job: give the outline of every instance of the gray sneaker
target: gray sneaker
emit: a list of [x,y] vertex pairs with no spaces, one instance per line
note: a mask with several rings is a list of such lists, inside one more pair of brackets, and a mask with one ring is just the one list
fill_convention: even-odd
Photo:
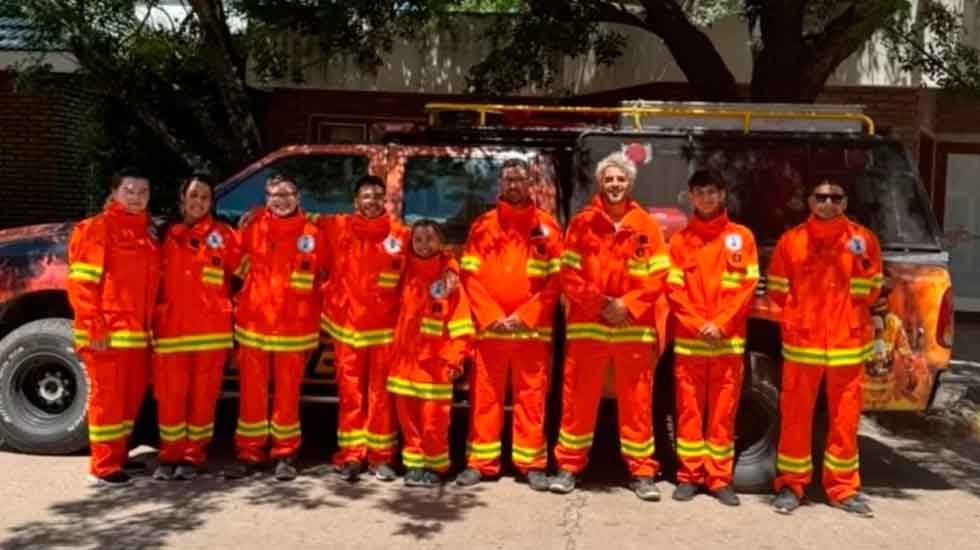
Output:
[[699,488],[697,485],[686,483],[682,483],[677,485],[672,494],[672,499],[676,501],[689,501],[693,499],[698,492]]
[[97,488],[110,488],[123,487],[131,485],[133,481],[129,475],[122,471],[118,471],[103,477],[99,477],[91,474],[88,476],[88,480],[91,485]]
[[552,492],[564,494],[570,493],[575,490],[576,482],[576,476],[570,471],[566,470],[562,470],[549,480],[549,490]]
[[790,488],[784,487],[775,498],[773,501],[773,507],[775,512],[786,515],[790,514],[801,506],[801,501]]
[[720,502],[728,506],[739,506],[741,501],[730,484],[710,493]]
[[526,477],[529,487],[535,491],[548,491],[549,489],[550,481],[544,471],[540,470],[531,470],[527,472]]
[[159,464],[153,473],[152,478],[158,481],[170,481],[175,479],[176,471],[176,466],[172,464]]
[[874,513],[870,506],[862,499],[858,495],[853,495],[837,503],[832,503],[832,506],[843,510],[849,513],[865,518],[874,518]]
[[336,471],[340,476],[343,479],[349,482],[356,482],[359,478],[361,466],[358,462],[350,462],[337,467],[336,466]]
[[417,468],[413,469],[409,469],[404,477],[404,483],[406,486],[413,487],[424,486],[424,470]]
[[455,482],[458,486],[472,486],[477,484],[482,480],[482,476],[479,471],[473,468],[467,468],[456,477]]
[[294,457],[285,457],[278,460],[275,466],[274,476],[277,481],[291,481],[295,479],[298,473],[294,463]]
[[197,468],[191,464],[178,464],[173,475],[175,480],[191,481],[197,478],[198,474]]
[[421,486],[432,488],[437,487],[442,484],[442,478],[438,473],[428,470],[424,470],[421,480]]
[[630,485],[630,487],[640,500],[655,502],[661,500],[661,494],[652,476],[643,476],[639,477],[634,477]]
[[370,467],[370,471],[378,480],[386,482],[394,481],[397,477],[397,474],[391,466],[385,463],[376,465]]

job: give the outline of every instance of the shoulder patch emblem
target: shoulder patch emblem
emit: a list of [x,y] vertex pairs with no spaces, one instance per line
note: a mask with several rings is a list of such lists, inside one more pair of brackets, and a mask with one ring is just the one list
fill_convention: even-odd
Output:
[[220,248],[224,245],[223,239],[220,233],[216,231],[212,231],[206,238],[206,242],[209,247],[215,249]]
[[393,255],[401,253],[402,249],[402,244],[400,239],[393,235],[389,235],[384,241],[383,244],[385,251]]
[[743,241],[741,235],[734,233],[730,233],[725,236],[724,242],[726,249],[732,252],[738,252],[742,250],[743,246]]
[[861,235],[856,235],[851,237],[848,241],[847,246],[852,253],[856,255],[860,255],[865,253],[867,248],[865,240]]
[[300,252],[305,253],[310,253],[314,251],[316,246],[314,238],[310,235],[303,234],[297,241],[297,248]]
[[443,299],[447,297],[448,293],[447,287],[441,278],[430,285],[430,295],[435,299]]

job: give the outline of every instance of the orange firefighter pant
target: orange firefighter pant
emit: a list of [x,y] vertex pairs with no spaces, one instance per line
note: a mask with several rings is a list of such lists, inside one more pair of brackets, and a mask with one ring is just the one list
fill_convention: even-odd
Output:
[[337,465],[367,460],[370,465],[393,464],[397,445],[397,434],[393,398],[386,387],[391,351],[391,345],[379,345],[357,348],[335,341],[335,361],[339,398],[338,450],[333,457],[333,462]]
[[89,379],[88,413],[89,435],[91,455],[89,472],[95,476],[104,477],[121,470],[128,458],[128,443],[148,386],[150,353],[148,349],[111,348],[105,351],[95,351],[85,348],[80,353]]
[[175,464],[184,462],[200,466],[206,462],[206,448],[213,436],[215,409],[221,386],[223,371],[230,349],[157,354],[154,361],[153,388],[158,407],[158,420],[160,436],[159,462],[166,464]]
[[706,357],[677,355],[674,368],[677,416],[677,452],[680,464],[677,478],[680,483],[706,486],[709,491],[715,491],[732,483],[734,456],[734,425],[741,392],[743,372],[743,359],[741,355],[730,355],[718,357]]
[[472,406],[467,457],[468,466],[477,470],[484,476],[495,476],[500,472],[501,434],[503,425],[508,373],[510,373],[512,397],[512,435],[511,456],[513,464],[523,474],[532,469],[544,470],[547,466],[547,443],[544,432],[545,406],[548,389],[550,342],[495,340],[481,340],[477,342],[473,374],[470,381]]
[[618,409],[618,421],[621,453],[631,474],[638,477],[654,476],[660,467],[652,457],[654,450],[652,423],[652,393],[654,362],[653,346],[648,343],[607,343],[588,340],[573,340],[567,343],[567,355],[564,372],[561,427],[555,455],[559,469],[578,473],[586,466],[593,439],[606,365],[612,365]]
[[404,466],[409,469],[426,469],[441,473],[445,472],[450,468],[449,445],[449,429],[451,413],[451,400],[431,400],[408,396],[396,395],[394,399],[403,439],[402,457]]
[[804,489],[812,480],[812,421],[815,403],[822,378],[826,378],[826,394],[828,410],[828,431],[823,459],[822,483],[831,502],[838,502],[855,494],[860,488],[858,448],[858,430],[862,401],[863,365],[825,367],[798,363],[786,360],[783,365],[782,384],[780,401],[781,417],[781,431],[777,461],[778,476],[775,482],[776,492],[787,486],[798,496],[802,497]]
[[[301,441],[299,411],[300,390],[305,364],[310,352],[302,351],[281,351],[271,352],[240,345],[237,350],[240,373],[240,385],[239,416],[235,439],[236,450],[238,459],[259,464],[267,459],[266,450],[271,436],[271,451],[268,456],[274,459],[296,455],[299,449]],[[269,391],[270,379],[273,387],[271,423],[269,419]]]

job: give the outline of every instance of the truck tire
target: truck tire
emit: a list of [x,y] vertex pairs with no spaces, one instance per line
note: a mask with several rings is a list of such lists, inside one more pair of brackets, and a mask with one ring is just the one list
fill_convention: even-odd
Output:
[[779,392],[773,381],[776,364],[769,356],[751,351],[748,358],[749,374],[746,385],[743,389],[736,424],[736,458],[733,483],[736,491],[744,493],[770,493],[776,476],[775,463],[778,442],[779,426]]
[[31,322],[17,328],[0,341],[0,438],[10,447],[21,452],[37,454],[65,454],[80,451],[88,445],[86,414],[87,410],[88,382],[82,363],[74,351],[72,325],[70,319],[48,318]]

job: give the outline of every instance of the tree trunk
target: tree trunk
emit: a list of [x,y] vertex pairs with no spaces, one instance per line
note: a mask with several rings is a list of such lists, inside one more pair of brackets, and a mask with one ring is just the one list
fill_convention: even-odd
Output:
[[245,80],[245,62],[235,49],[227,22],[222,0],[190,0],[193,9],[200,22],[204,40],[214,77],[217,81],[232,134],[237,135],[238,145],[244,161],[254,160],[262,151],[262,138],[255,119],[250,98]]

